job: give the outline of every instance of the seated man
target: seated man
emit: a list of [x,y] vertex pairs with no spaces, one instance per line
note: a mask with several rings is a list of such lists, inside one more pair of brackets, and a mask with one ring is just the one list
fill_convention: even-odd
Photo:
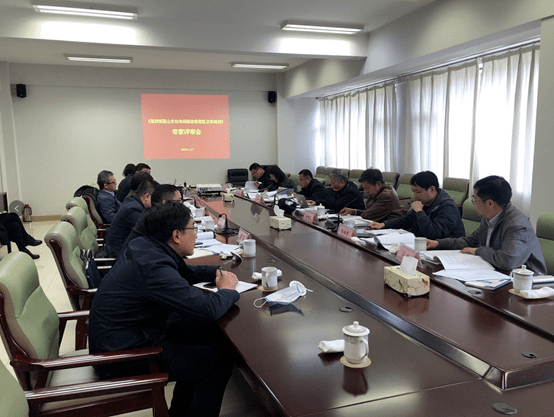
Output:
[[42,241],[36,239],[27,233],[23,225],[19,216],[15,213],[0,213],[0,243],[3,245],[10,245],[10,242],[14,242],[17,246],[18,250],[27,254],[33,259],[37,259],[41,256],[31,253],[25,246],[37,246],[43,243]]
[[145,208],[151,206],[151,197],[154,190],[158,184],[152,181],[144,181],[138,188],[135,195],[127,196],[113,220],[106,236],[106,242],[107,256],[117,258],[123,245]]
[[[180,190],[175,185],[169,184],[162,184],[157,186],[156,187],[151,198],[151,206],[156,206],[170,201],[177,202],[182,202],[182,196]],[[146,235],[145,222],[144,220],[150,209],[146,208],[141,215],[123,244],[120,251],[121,252],[125,249],[130,241],[138,237]]]
[[499,270],[512,270],[524,264],[537,275],[547,273],[546,267],[541,248],[532,226],[528,218],[510,203],[512,193],[510,185],[504,178],[497,176],[489,176],[476,182],[474,186],[474,194],[472,201],[477,211],[482,217],[480,227],[468,237],[441,239],[437,240],[428,240],[428,249],[461,249],[461,252],[480,256]]
[[397,193],[392,187],[385,183],[380,169],[367,169],[362,174],[360,178],[360,182],[363,189],[369,197],[365,210],[358,210],[350,208],[343,208],[339,214],[344,215],[348,214],[355,215],[361,215],[362,218],[372,220],[376,222],[381,222],[387,220],[401,217],[402,213]]
[[[139,163],[139,164],[135,166],[133,164],[129,164],[125,167],[124,174],[125,178],[119,185],[117,196],[118,200],[122,202],[131,190],[131,181],[135,173],[144,172],[150,175],[151,173],[151,168],[147,164],[143,163]],[[128,167],[134,167],[133,172],[128,176]]]
[[313,178],[311,171],[307,169],[304,169],[299,172],[299,180],[301,187],[301,191],[298,193],[305,196],[308,204],[312,206],[321,204],[325,199],[325,188],[323,184],[318,180]]
[[267,171],[261,165],[257,163],[252,163],[249,169],[255,181],[255,184],[258,188],[259,191],[264,190],[271,186],[272,182]]
[[330,188],[326,188],[326,194],[323,203],[327,208],[336,212],[340,212],[344,207],[348,206],[354,209],[363,210],[364,207],[362,195],[358,188],[355,184],[348,180],[348,178],[341,170],[337,169],[330,172]]
[[[161,372],[167,372],[171,380],[177,381],[174,391],[169,415],[174,416],[218,416],[225,388],[233,368],[232,351],[223,343],[220,330],[215,323],[239,300],[239,293],[235,289],[238,282],[237,277],[231,272],[223,272],[216,266],[206,266],[188,267],[182,258],[194,252],[196,233],[189,209],[180,203],[168,203],[152,207],[145,221],[147,235],[133,240],[120,255],[117,262],[103,279],[100,287],[94,297],[90,314],[89,331],[90,352],[95,353],[154,346],[161,346],[164,350],[156,360]],[[148,373],[148,364],[144,362],[131,362],[123,364],[110,364],[96,367],[101,378],[110,378]],[[191,284],[213,280],[219,291],[207,294]]]
[[391,228],[392,229],[404,229],[410,231],[417,237],[425,237],[429,239],[437,239],[449,237],[461,237],[465,236],[465,231],[458,208],[452,199],[444,190],[440,189],[436,175],[432,172],[428,171],[423,171],[414,175],[410,181],[412,192],[416,200],[411,204],[411,208],[403,217],[395,219],[388,220],[383,223],[379,223],[375,222],[370,225],[371,229]]
[[121,204],[115,195],[116,185],[116,181],[112,171],[103,170],[98,174],[97,183],[100,189],[97,196],[96,205],[97,210],[104,222],[109,224],[111,223]]

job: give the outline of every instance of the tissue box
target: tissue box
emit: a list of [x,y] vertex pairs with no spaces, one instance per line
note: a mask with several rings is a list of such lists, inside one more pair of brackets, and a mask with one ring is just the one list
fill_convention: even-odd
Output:
[[282,230],[291,229],[291,219],[289,218],[284,218],[286,217],[281,218],[276,216],[270,216],[270,227],[275,229]]
[[230,193],[223,193],[223,201],[226,202],[230,202],[234,201],[234,195]]
[[393,289],[400,293],[410,296],[417,296],[427,294],[430,286],[429,277],[421,272],[416,270],[414,275],[411,276],[400,270],[400,266],[384,267],[384,282]]

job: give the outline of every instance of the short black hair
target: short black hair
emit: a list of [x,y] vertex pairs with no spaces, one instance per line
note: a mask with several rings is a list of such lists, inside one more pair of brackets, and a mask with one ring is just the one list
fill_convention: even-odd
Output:
[[382,172],[378,169],[368,169],[364,171],[363,172],[360,177],[359,182],[367,182],[372,185],[376,185],[378,181],[379,182],[384,185],[384,180],[382,174]]
[[494,201],[502,207],[504,207],[510,202],[512,195],[512,190],[510,184],[501,176],[492,175],[481,179],[476,182],[473,187],[478,197],[483,201],[490,199]]
[[249,168],[249,171],[255,170],[261,168],[262,168],[260,164],[256,163],[252,163]]
[[135,173],[131,179],[131,190],[136,191],[142,182],[147,181],[152,181],[153,177],[149,174],[143,171],[140,171]]
[[427,190],[432,186],[436,187],[437,192],[440,188],[437,176],[433,172],[429,171],[422,171],[412,176],[409,183],[413,186],[418,186],[426,190]]
[[313,179],[313,176],[311,171],[307,169],[304,169],[300,171],[298,175],[302,175],[311,179]]
[[153,205],[147,213],[145,219],[145,230],[147,236],[151,236],[159,241],[166,242],[172,237],[174,229],[175,230],[183,231],[192,217],[189,209],[183,204],[176,202],[168,202],[165,204]]
[[174,196],[176,191],[180,192],[179,188],[172,184],[161,184],[157,186],[152,195],[152,200],[151,198],[152,205],[160,204],[163,200],[170,201]]
[[109,178],[114,175],[113,172],[107,170],[103,170],[98,174],[97,179],[97,183],[100,188],[100,190],[104,190],[104,185],[109,183],[110,182]]
[[128,175],[134,174],[135,170],[136,172],[136,167],[134,164],[130,163],[126,165],[123,171],[123,176],[125,177]]
[[150,169],[152,168],[148,165],[144,163],[138,163],[135,168],[135,172],[139,172],[144,169]]
[[145,181],[141,183],[136,191],[137,196],[140,197],[147,193],[152,194],[157,186],[160,185],[155,181]]

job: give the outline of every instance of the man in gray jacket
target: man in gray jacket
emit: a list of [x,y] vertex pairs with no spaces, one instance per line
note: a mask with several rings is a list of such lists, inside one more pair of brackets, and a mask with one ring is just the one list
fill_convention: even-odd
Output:
[[479,256],[498,269],[507,271],[525,265],[537,275],[546,274],[547,270],[538,239],[528,218],[510,203],[512,192],[510,185],[504,178],[497,176],[489,176],[476,182],[474,186],[474,195],[472,199],[478,213],[483,217],[479,228],[468,237],[428,240],[428,249],[461,249],[461,253],[467,253]]

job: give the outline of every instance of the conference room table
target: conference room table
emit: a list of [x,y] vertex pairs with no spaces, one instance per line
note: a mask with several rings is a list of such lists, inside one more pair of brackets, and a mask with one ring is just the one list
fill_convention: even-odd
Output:
[[[269,227],[269,217],[274,213],[269,207],[236,197],[233,203],[224,203],[219,197],[197,199],[198,204],[206,206],[214,217],[226,213],[233,227],[243,227],[257,241],[257,256],[237,262],[222,261],[216,256],[194,259],[188,262],[222,264],[223,268],[235,272],[242,281],[252,282],[252,273],[266,266],[275,266],[283,271],[278,288],[284,288],[292,280],[297,280],[313,291],[288,306],[266,304],[260,309],[254,307],[253,301],[267,294],[259,288],[241,294],[239,302],[220,322],[220,326],[238,355],[240,369],[274,415],[297,416],[359,416],[372,414],[382,416],[438,415],[443,416],[480,415],[498,415],[493,406],[509,413],[509,406],[495,403],[508,403],[525,415],[550,415],[548,395],[554,387],[554,341],[546,318],[543,328],[533,304],[510,294],[514,300],[479,295],[433,280],[428,295],[408,299],[383,284],[383,268],[395,263],[388,253],[354,244],[294,217],[291,230],[278,231]],[[319,341],[342,339],[342,328],[355,321],[370,329],[369,339],[371,364],[366,368],[350,369],[340,362],[341,353],[323,354],[317,348]],[[554,311],[548,302],[539,302],[543,311]],[[520,319],[508,314],[503,308],[520,313]],[[431,273],[435,266],[425,265],[424,272]],[[525,311],[533,318],[528,323]]]

